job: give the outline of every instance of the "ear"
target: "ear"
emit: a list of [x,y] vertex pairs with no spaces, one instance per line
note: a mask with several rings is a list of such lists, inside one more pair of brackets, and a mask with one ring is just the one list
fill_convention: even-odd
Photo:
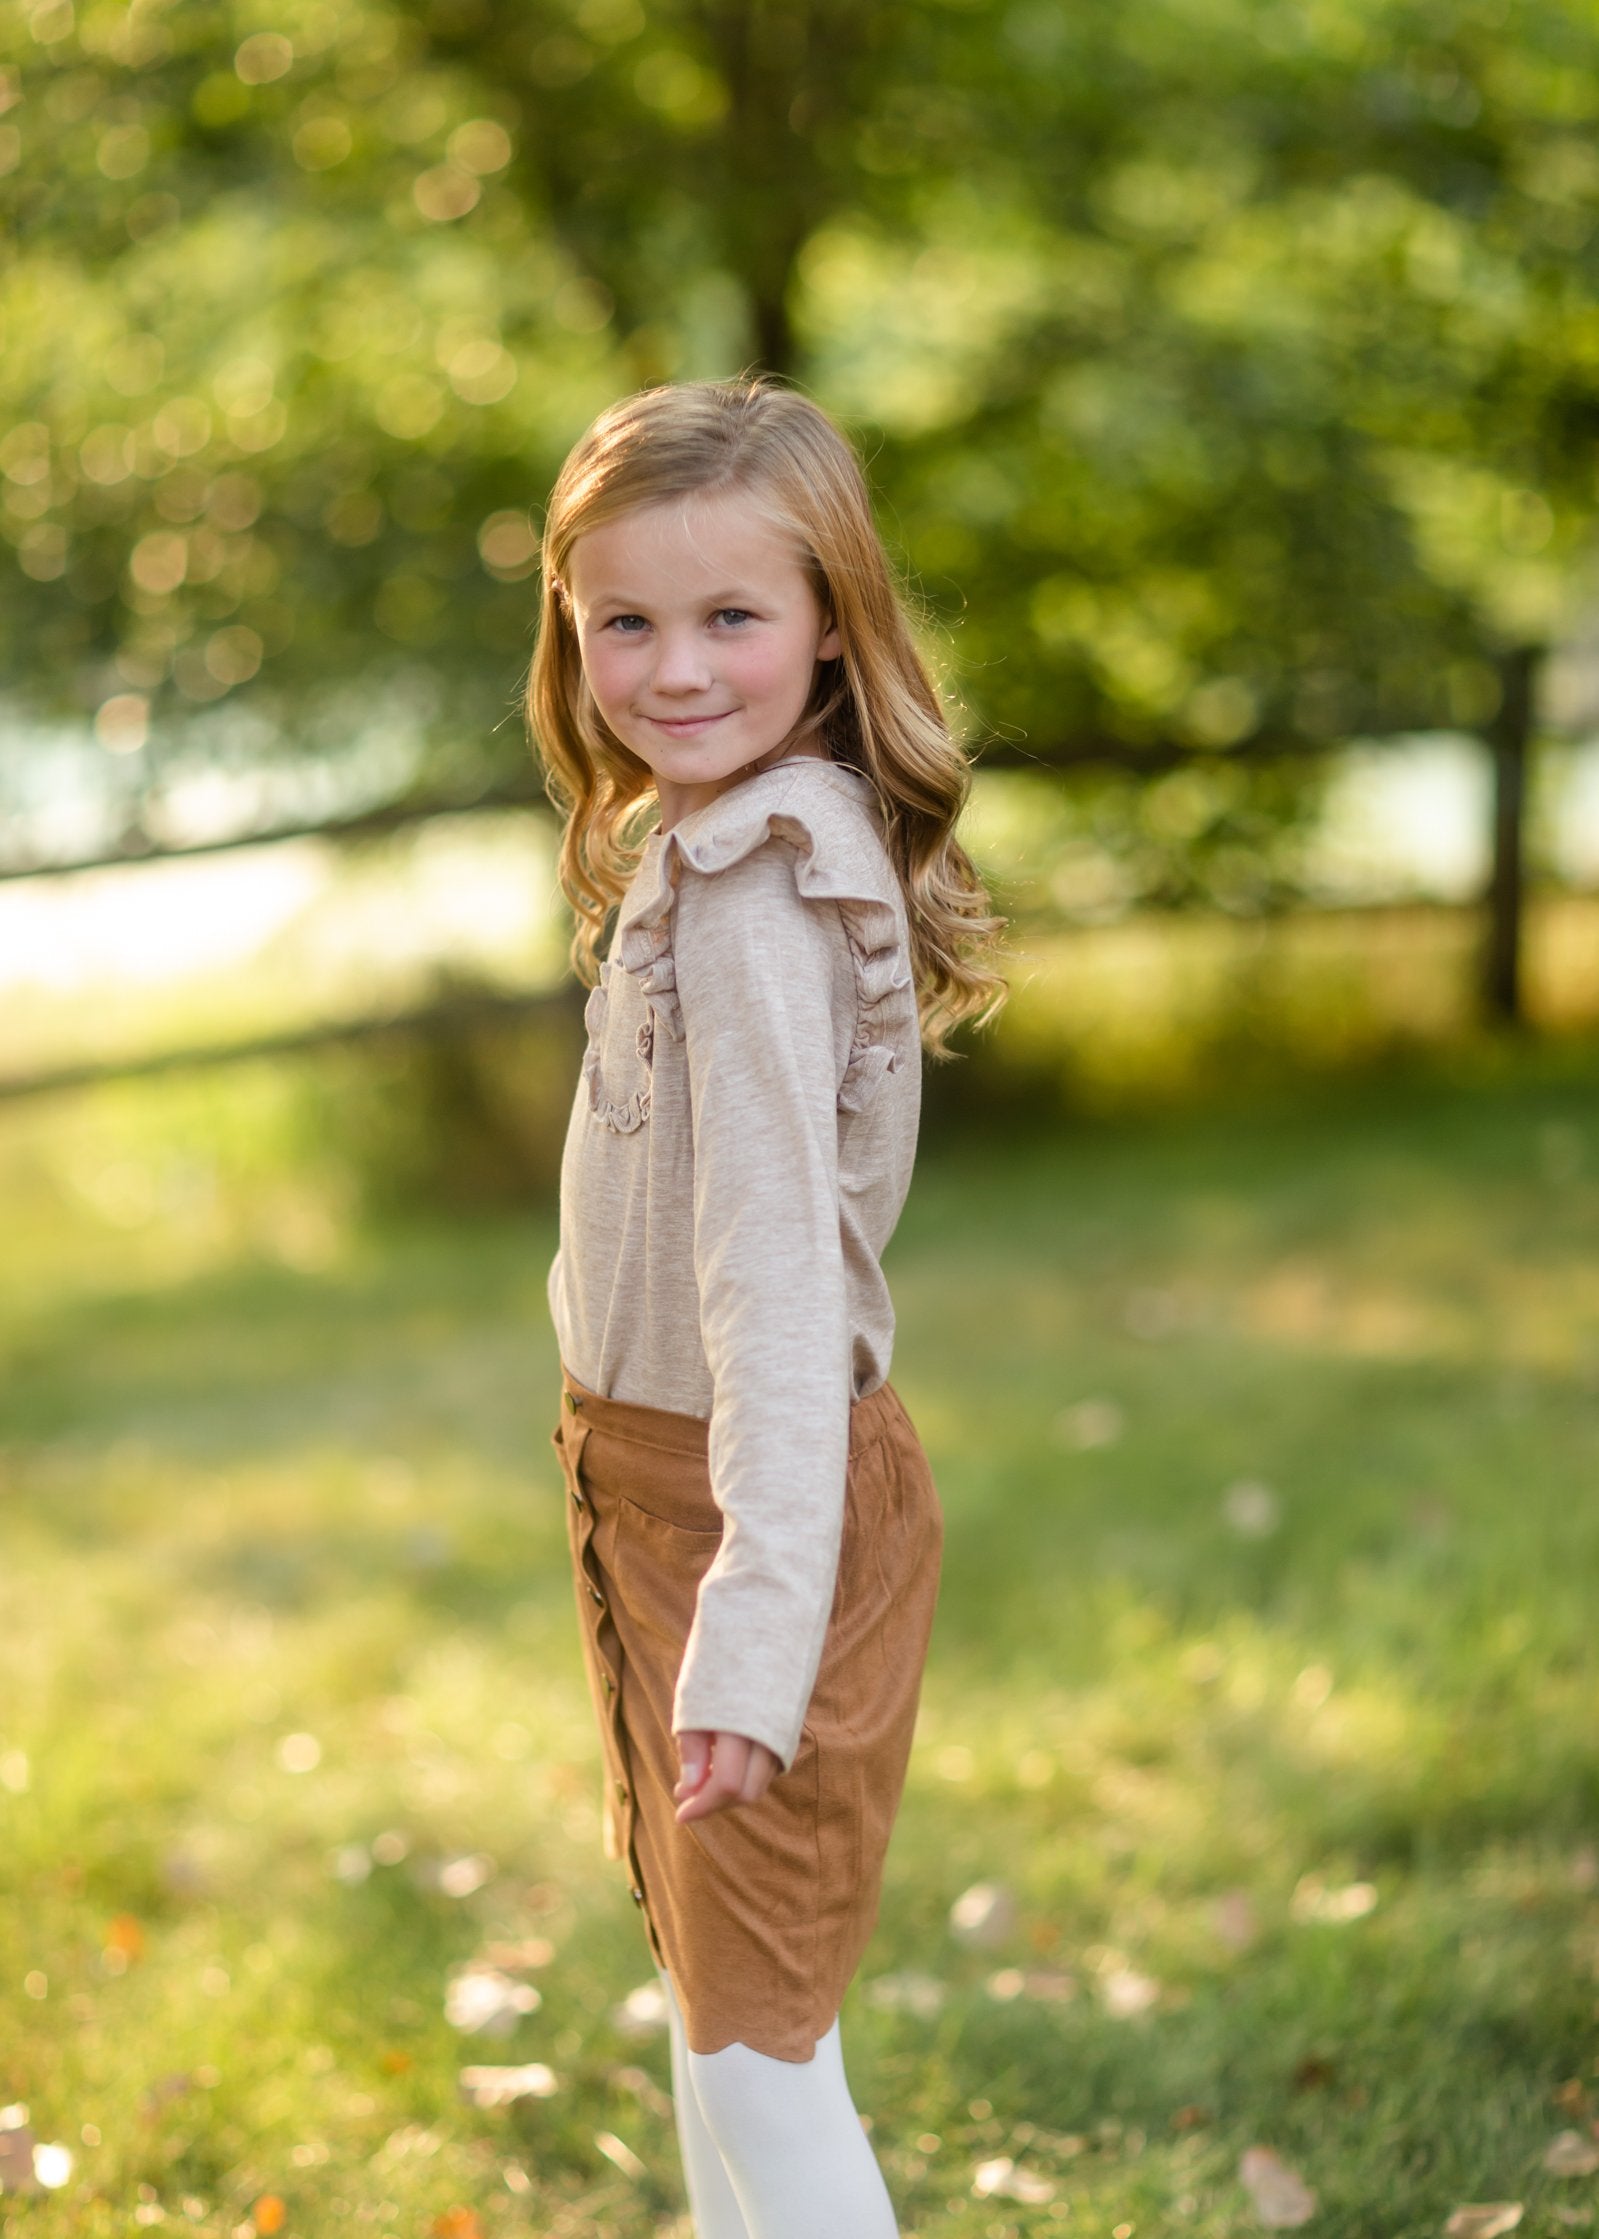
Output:
[[825,661],[839,658],[841,654],[841,641],[837,624],[830,619],[818,644],[816,657],[818,661]]

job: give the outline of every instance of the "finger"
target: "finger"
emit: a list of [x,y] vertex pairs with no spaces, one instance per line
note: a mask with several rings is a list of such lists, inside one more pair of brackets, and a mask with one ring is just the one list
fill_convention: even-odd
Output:
[[722,1801],[736,1800],[740,1794],[749,1758],[750,1744],[744,1737],[728,1733],[719,1733],[714,1737],[710,1776],[706,1787]]
[[763,1795],[771,1780],[776,1760],[762,1745],[755,1745],[750,1749],[748,1762],[740,1787],[741,1800],[754,1803]]
[[741,1799],[729,1793],[712,1778],[708,1778],[704,1784],[677,1805],[675,1817],[680,1824],[705,1817]]
[[744,1799],[742,1789],[751,1746],[745,1737],[724,1733],[713,1736],[709,1773],[702,1784],[678,1810],[678,1821],[701,1817]]
[[[761,1798],[782,1766],[779,1757],[766,1745],[734,1732],[695,1736],[696,1745],[708,1745],[711,1753],[709,1776],[692,1792],[682,1780],[673,1794],[678,1801],[677,1818],[679,1825],[736,1803],[754,1803]],[[680,1747],[687,1736],[679,1736]]]
[[692,1793],[701,1787],[712,1763],[711,1735],[689,1729],[679,1736],[680,1775],[673,1794],[678,1797]]

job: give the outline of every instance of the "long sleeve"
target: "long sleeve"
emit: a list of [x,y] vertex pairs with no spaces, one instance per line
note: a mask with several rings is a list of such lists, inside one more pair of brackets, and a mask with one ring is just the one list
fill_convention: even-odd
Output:
[[838,904],[798,892],[792,847],[775,839],[711,876],[684,866],[676,902],[675,963],[688,1070],[693,1152],[693,1250],[702,1342],[714,1389],[708,1441],[712,1490],[724,1520],[721,1547],[702,1583],[675,1693],[673,1727],[742,1732],[768,1745],[788,1770],[797,1753],[835,1591],[844,1504],[851,1391],[850,1331],[839,1200],[838,1093],[850,1038],[853,971]]

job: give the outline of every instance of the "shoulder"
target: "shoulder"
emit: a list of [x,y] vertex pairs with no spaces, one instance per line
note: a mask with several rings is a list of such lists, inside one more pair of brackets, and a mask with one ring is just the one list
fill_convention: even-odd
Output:
[[887,893],[896,882],[884,845],[872,785],[859,771],[815,757],[804,757],[757,774],[683,819],[661,843],[663,855],[673,856],[681,885],[684,873],[721,878],[778,840],[792,850],[793,879],[798,892],[807,899],[849,899],[854,888],[870,894]]
[[904,896],[884,842],[874,789],[861,773],[811,757],[763,772],[651,839],[618,921],[615,953],[623,969],[636,977],[656,1017],[674,1041],[684,1037],[676,945],[708,957],[742,956],[745,938],[767,951],[786,940],[826,944],[853,998],[850,1051],[839,1093],[841,1109],[863,1109],[884,1073],[914,1062],[920,1038]]
[[615,953],[624,970],[661,982],[680,923],[722,927],[748,912],[767,912],[787,901],[797,917],[805,904],[835,903],[825,917],[839,923],[854,950],[871,954],[905,942],[904,907],[896,874],[886,851],[873,788],[861,772],[817,758],[803,758],[760,773],[683,818],[665,834],[652,834],[617,922]]
[[851,771],[834,774],[813,758],[760,773],[679,822],[667,840],[676,843],[672,936],[678,989],[702,1027],[751,1035],[800,1032],[799,1019],[832,1042],[852,1004],[853,978],[848,918],[881,884],[871,865],[875,838],[869,819],[869,787]]

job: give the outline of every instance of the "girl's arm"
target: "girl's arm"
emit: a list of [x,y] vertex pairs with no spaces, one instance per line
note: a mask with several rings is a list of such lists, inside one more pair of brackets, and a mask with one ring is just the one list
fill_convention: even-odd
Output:
[[738,1734],[765,1746],[786,1771],[796,1757],[835,1590],[848,1456],[851,1358],[838,1194],[838,1080],[853,1018],[853,967],[838,905],[800,896],[788,844],[770,840],[723,871],[703,875],[685,864],[677,894],[674,951],[692,1101],[695,1259],[702,1337],[714,1391],[709,1437],[710,1481],[725,1523],[718,1555],[703,1579],[675,1694],[674,1731]]

